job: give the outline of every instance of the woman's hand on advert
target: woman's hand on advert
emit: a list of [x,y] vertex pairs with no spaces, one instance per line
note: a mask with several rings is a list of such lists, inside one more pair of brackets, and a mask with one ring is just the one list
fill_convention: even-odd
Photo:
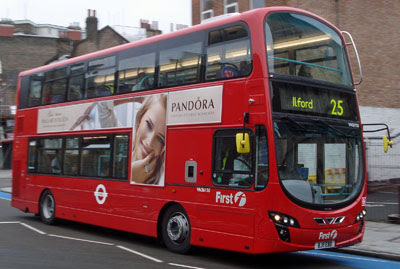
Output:
[[150,178],[154,173],[154,169],[156,168],[157,158],[154,158],[154,152],[152,152],[143,159],[135,161],[132,162],[132,181],[136,182],[137,183],[146,183],[146,180]]
[[70,129],[71,130],[73,130],[78,126],[85,120],[90,120],[90,116],[89,115],[91,111],[94,107],[96,104],[97,103],[93,103],[85,110],[82,116],[80,116],[72,126]]

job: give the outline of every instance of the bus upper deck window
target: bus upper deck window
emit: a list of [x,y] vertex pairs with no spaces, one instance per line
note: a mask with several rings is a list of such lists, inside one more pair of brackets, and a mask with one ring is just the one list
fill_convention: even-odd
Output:
[[332,28],[318,20],[308,16],[295,13],[284,12],[280,13],[273,13],[267,16],[265,23],[265,32],[267,55],[269,72],[278,74],[289,75],[335,83],[343,84],[347,86],[352,86],[349,66],[345,48],[339,33]]
[[86,95],[87,98],[92,98],[111,95],[114,93],[114,80],[116,68],[115,67],[116,57],[114,56],[104,58],[95,60],[89,62],[88,67],[88,71],[86,75],[87,90]]
[[41,95],[42,88],[44,79],[44,73],[37,73],[39,74],[32,75],[30,81],[29,93],[29,97],[28,106],[31,107],[37,106],[40,105]]
[[118,71],[119,69],[119,81],[118,92],[122,93],[145,90],[152,89],[154,86],[155,62],[156,57],[156,53],[153,52],[144,54],[121,58],[120,57]]
[[67,80],[67,67],[63,67],[45,72],[45,83],[43,84],[41,104],[50,104],[63,102],[65,100]]
[[209,38],[207,50],[207,55],[206,78],[208,80],[226,79],[245,76],[249,75],[252,70],[252,58],[250,41],[247,29],[241,25],[240,25],[212,31],[209,34]]
[[192,41],[188,40],[186,44],[166,49],[160,51],[159,64],[159,72],[158,87],[167,87],[188,84],[200,82],[200,74],[202,45],[202,41]]
[[85,65],[84,63],[80,63],[78,64],[72,65],[70,69],[70,74],[71,76],[69,81],[68,96],[68,101],[81,100],[83,97],[85,85],[85,80],[84,75],[85,69]]

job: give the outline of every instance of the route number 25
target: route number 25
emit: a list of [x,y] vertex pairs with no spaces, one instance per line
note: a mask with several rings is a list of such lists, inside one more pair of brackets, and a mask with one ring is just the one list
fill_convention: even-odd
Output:
[[340,116],[343,115],[343,108],[342,106],[343,100],[339,100],[331,99],[330,103],[333,105],[332,111],[331,113],[332,115],[336,115]]

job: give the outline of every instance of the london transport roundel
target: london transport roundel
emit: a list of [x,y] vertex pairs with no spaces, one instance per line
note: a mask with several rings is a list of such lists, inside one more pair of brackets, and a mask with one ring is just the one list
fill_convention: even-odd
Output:
[[97,203],[101,205],[104,204],[107,198],[108,194],[104,185],[103,184],[99,184],[96,189],[94,193],[95,198],[96,198]]

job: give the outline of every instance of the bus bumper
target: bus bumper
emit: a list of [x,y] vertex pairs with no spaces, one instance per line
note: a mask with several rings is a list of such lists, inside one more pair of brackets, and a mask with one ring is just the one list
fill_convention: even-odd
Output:
[[255,253],[291,252],[296,251],[317,249],[338,248],[353,245],[361,242],[364,234],[365,226],[364,220],[348,226],[338,227],[332,227],[324,229],[314,229],[288,228],[288,235],[283,238],[279,234],[279,229],[275,227],[276,240],[269,240],[256,237],[253,250]]

